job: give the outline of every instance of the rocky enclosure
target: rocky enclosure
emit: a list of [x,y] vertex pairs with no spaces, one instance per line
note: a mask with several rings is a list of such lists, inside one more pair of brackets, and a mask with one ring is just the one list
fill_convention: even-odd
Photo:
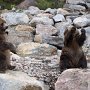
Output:
[[[32,89],[24,89],[27,90],[53,90],[55,84],[55,90],[89,90],[88,88],[90,87],[88,79],[90,74],[90,70],[86,70],[85,72],[81,70],[74,69],[69,71],[69,70],[65,72],[60,75],[59,65],[61,49],[63,46],[63,34],[66,28],[69,28],[73,23],[77,28],[79,31],[82,27],[83,28],[86,30],[87,39],[83,47],[83,49],[86,55],[87,55],[88,63],[88,68],[90,68],[89,60],[90,56],[90,0],[66,0],[66,5],[65,3],[64,8],[53,9],[49,8],[45,10],[41,10],[37,7],[33,6],[31,6],[26,10],[17,9],[9,10],[2,10],[2,12],[0,15],[6,22],[6,26],[7,25],[10,27],[6,30],[9,31],[9,35],[7,36],[7,40],[15,45],[17,49],[17,54],[15,54],[11,53],[11,64],[16,66],[15,70],[17,71],[21,71],[28,74],[31,77],[35,77],[38,81],[36,82],[43,82],[44,85],[38,85],[37,89],[35,89],[36,87]],[[77,81],[80,85],[81,86],[76,87],[73,85],[77,85]],[[1,73],[0,78],[3,77],[4,77]],[[17,85],[19,83],[17,82],[13,84]],[[7,78],[4,78],[6,81],[7,83]],[[76,80],[79,78],[81,80]],[[14,86],[12,85],[10,88],[11,88]],[[23,89],[19,88],[21,89],[19,90],[25,90]],[[13,89],[9,89],[7,90],[11,90]],[[22,83],[21,86],[23,87]],[[3,88],[6,90],[8,89]],[[68,74],[71,73],[71,75]],[[86,81],[86,82],[83,81],[87,80]],[[2,89],[0,89],[0,90],[4,90]],[[17,78],[19,77],[18,75]],[[34,86],[36,85],[35,83]],[[81,79],[80,77],[81,75]]]

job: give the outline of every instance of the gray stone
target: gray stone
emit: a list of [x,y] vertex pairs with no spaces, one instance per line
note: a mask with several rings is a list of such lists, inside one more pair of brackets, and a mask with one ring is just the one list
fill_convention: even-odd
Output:
[[24,13],[20,13],[12,12],[8,12],[10,13],[5,13],[1,14],[1,18],[2,16],[5,21],[6,21],[7,25],[13,25],[22,24],[26,24],[30,21],[29,20],[28,16]]
[[86,2],[83,0],[66,0],[66,3],[73,4],[84,3]]
[[42,12],[40,10],[39,8],[34,6],[30,6],[28,9],[28,12],[32,15],[36,15]]
[[22,72],[16,71],[8,71],[4,74],[0,74],[0,90],[45,90],[43,86],[43,84],[38,81],[33,77],[30,77],[26,74]]
[[89,24],[89,20],[86,16],[82,16],[80,17],[76,17],[78,18],[74,19],[73,23],[78,27],[83,27],[88,25]]
[[64,9],[60,8],[57,9],[57,14],[59,14],[66,15],[70,13]]
[[56,47],[59,49],[61,49],[63,46],[63,38],[58,36],[47,36],[39,35],[35,35],[34,41],[38,43],[47,43]]
[[59,77],[56,83],[55,84],[55,90],[89,90],[90,88],[90,70],[88,69],[89,70],[82,69],[84,70],[80,69],[67,69],[69,70],[65,70]]
[[39,24],[36,26],[36,34],[38,34],[46,36],[50,36],[56,33],[57,33],[57,29],[51,25],[47,25]]
[[57,11],[57,9],[54,9],[48,8],[43,12],[49,13],[55,15]]
[[54,16],[52,14],[48,13],[42,13],[35,15],[38,17],[45,17],[52,18]]
[[[22,42],[28,42],[33,41],[34,37],[33,33],[34,31],[34,29],[32,27],[24,25],[19,25],[16,27],[10,27],[6,30],[9,32],[6,39],[7,41],[12,43],[16,45],[20,44]],[[19,26],[20,26],[20,27],[19,28]],[[17,29],[18,29],[18,30],[17,31]]]
[[79,5],[70,5],[68,8],[74,11],[75,10],[81,11],[85,11],[87,9],[83,6]]
[[51,25],[55,24],[54,23],[53,20],[47,17],[34,17],[29,24],[32,26],[36,27],[37,23],[38,24]]
[[89,10],[90,10],[90,2],[85,4],[87,5]]
[[43,43],[45,44],[43,44],[31,42],[27,42],[29,43],[22,43],[18,45],[17,49],[17,53],[22,56],[29,56],[27,55],[34,56],[49,56],[53,55],[57,53],[57,48],[55,48],[55,47],[48,44]]
[[86,2],[90,3],[90,0],[86,0]]
[[55,22],[65,21],[65,19],[63,15],[62,14],[58,14],[53,17],[53,18]]
[[87,35],[86,43],[84,43],[90,45],[90,26],[83,29],[87,30],[86,31],[86,37]]

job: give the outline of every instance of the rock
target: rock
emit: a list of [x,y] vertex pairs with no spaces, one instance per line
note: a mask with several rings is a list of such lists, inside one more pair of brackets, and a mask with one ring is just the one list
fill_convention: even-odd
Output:
[[83,16],[79,17],[75,19],[74,19],[73,23],[77,26],[75,27],[82,27],[87,26],[89,21],[86,17],[87,16]]
[[53,17],[53,18],[55,22],[58,22],[65,21],[65,19],[63,15],[62,14],[58,14]]
[[[45,86],[44,84],[45,90],[49,90],[49,87],[47,86],[54,87],[55,80],[58,76],[60,72],[58,71],[60,71],[59,68],[59,63],[60,59],[59,61],[60,56],[58,55],[59,56],[55,55],[51,55],[53,56],[45,56],[33,57],[29,56],[20,58],[20,60],[14,60],[12,65],[15,65],[16,67],[15,71],[16,70],[22,71],[26,73],[31,77],[35,77],[39,80],[43,82],[42,83],[44,82]],[[52,79],[53,77],[53,81]]]
[[24,13],[28,16],[29,20],[30,22],[34,16],[30,14],[30,11],[28,10],[23,10],[23,14]]
[[4,74],[1,73],[0,76],[0,85],[1,83],[0,88],[2,90],[45,90],[42,83],[38,81],[33,77],[30,77],[26,74],[22,72],[16,71],[8,71]]
[[56,33],[57,33],[57,29],[51,25],[46,25],[38,24],[36,27],[36,34],[38,34],[46,36],[50,36]]
[[22,42],[28,42],[33,41],[34,37],[33,33],[34,35],[34,30],[31,26],[23,25],[19,25],[15,27],[10,27],[6,30],[9,32],[7,37],[6,40],[16,45],[20,44]]
[[39,8],[34,6],[30,6],[28,9],[28,10],[31,15],[36,15],[40,13],[41,12]]
[[90,2],[85,4],[87,5],[89,10],[90,10]]
[[62,38],[58,36],[47,36],[39,35],[35,35],[34,41],[38,43],[46,43],[54,46],[58,48],[59,49],[61,49],[63,46],[63,38]]
[[27,55],[32,56],[46,56],[53,55],[57,53],[57,48],[55,48],[55,47],[48,44],[43,44],[31,42],[27,42],[29,43],[22,43],[18,45],[17,49],[17,53],[22,56],[29,56]]
[[26,24],[30,21],[29,20],[28,16],[24,13],[20,13],[12,12],[8,12],[10,13],[5,13],[1,14],[1,18],[2,16],[5,21],[6,21],[7,25],[13,25],[22,24]]
[[71,4],[76,4],[81,3],[85,3],[84,0],[66,0],[66,3]]
[[52,14],[48,13],[41,13],[36,15],[38,16],[36,17],[45,17],[52,18],[54,16]]
[[55,90],[89,90],[90,88],[90,81],[89,83],[90,79],[90,71],[88,68],[87,70],[83,69],[67,69],[69,70],[65,70],[59,77],[56,83],[55,84]]
[[48,13],[55,15],[57,11],[57,9],[54,9],[48,8],[43,12]]
[[31,40],[32,41],[33,41],[34,35],[32,34],[36,31],[30,26],[26,25],[19,25],[14,29],[17,31],[15,31],[17,35],[17,37],[21,38],[22,39],[24,40],[21,42],[26,42]]
[[47,17],[34,17],[29,24],[32,26],[34,26],[34,27],[38,24],[51,25],[55,24],[54,23],[53,20]]
[[63,38],[58,36],[46,36],[48,37],[43,37],[43,42],[46,43],[47,43],[56,47],[58,48],[56,49],[60,49],[64,46],[63,43]]
[[90,0],[86,0],[86,2],[90,3]]
[[68,8],[72,10],[83,11],[87,10],[86,9],[84,6],[78,5],[69,5],[69,7]]
[[70,13],[64,9],[60,8],[57,9],[57,14],[59,14],[66,15]]
[[35,35],[34,40],[36,43],[43,43],[43,40],[42,35],[38,34],[40,35]]
[[15,29],[17,31],[24,31],[35,32],[35,29],[34,31],[33,27],[26,25],[17,25]]
[[84,43],[90,45],[90,26],[83,29],[87,30],[86,31],[86,37],[87,35],[86,43]]
[[87,60],[89,61],[88,66],[89,64],[88,68],[90,69],[90,47],[89,45],[87,52],[88,52],[87,55]]

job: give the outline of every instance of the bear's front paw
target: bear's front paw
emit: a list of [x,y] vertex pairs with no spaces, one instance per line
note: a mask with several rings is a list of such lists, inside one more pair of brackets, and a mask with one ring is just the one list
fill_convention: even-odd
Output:
[[85,29],[81,29],[81,33],[84,33],[82,34],[86,33]]

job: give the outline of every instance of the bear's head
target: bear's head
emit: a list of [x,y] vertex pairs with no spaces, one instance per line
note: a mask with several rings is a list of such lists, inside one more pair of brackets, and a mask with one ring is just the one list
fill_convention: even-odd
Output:
[[6,23],[1,17],[0,19],[0,34],[6,34],[4,33],[8,34],[9,33],[5,30],[9,27],[4,25]]
[[5,30],[9,27],[4,25],[6,23],[1,17],[0,19],[0,42],[6,41],[5,40],[5,38],[8,33],[9,32]]
[[76,45],[75,48],[76,46],[81,47],[84,43],[84,42],[86,39],[86,33],[85,29],[81,29],[80,33],[76,28],[74,25],[72,28],[68,29],[64,32],[64,46],[68,47]]

